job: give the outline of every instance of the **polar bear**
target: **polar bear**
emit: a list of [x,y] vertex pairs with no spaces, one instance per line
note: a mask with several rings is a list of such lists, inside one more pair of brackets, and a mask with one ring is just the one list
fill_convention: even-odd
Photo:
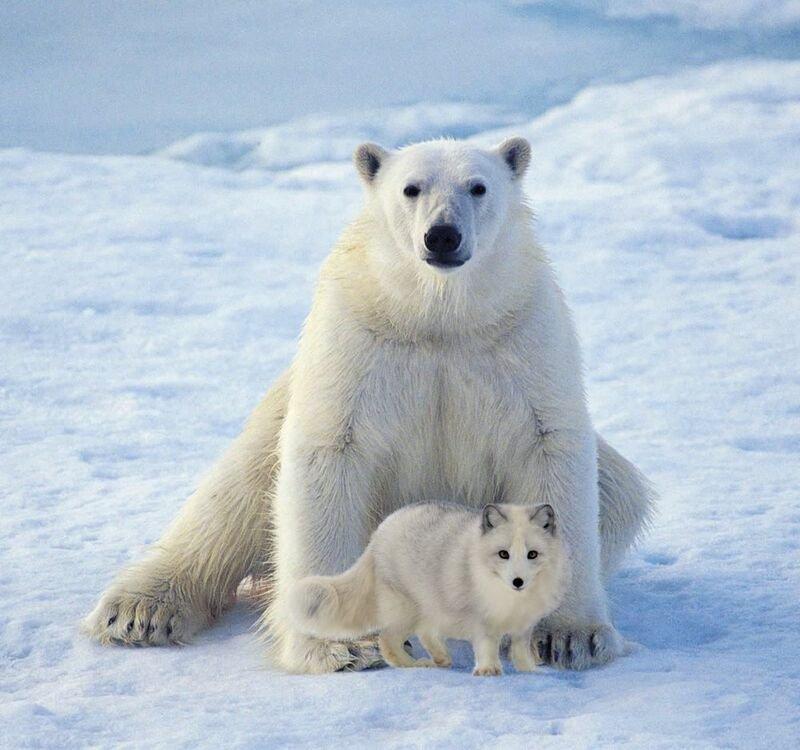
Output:
[[118,575],[85,622],[90,633],[103,643],[155,645],[184,642],[223,610],[246,575],[264,576],[271,580],[263,620],[277,664],[292,672],[320,672],[372,666],[379,658],[374,642],[345,643],[319,640],[294,631],[287,613],[286,596],[293,583],[310,574],[339,574],[357,560],[377,524],[397,507],[422,500],[445,499],[476,508],[490,502],[552,505],[571,555],[574,581],[560,609],[540,624],[533,643],[543,661],[576,670],[609,661],[621,652],[621,640],[610,619],[603,583],[647,523],[654,496],[644,476],[594,432],[585,400],[580,353],[571,317],[547,257],[535,240],[522,182],[531,155],[528,142],[516,136],[489,150],[454,140],[429,141],[391,152],[369,142],[358,147],[353,160],[366,190],[362,214],[347,229],[323,266],[295,360],[269,391],[241,434],[144,559]]

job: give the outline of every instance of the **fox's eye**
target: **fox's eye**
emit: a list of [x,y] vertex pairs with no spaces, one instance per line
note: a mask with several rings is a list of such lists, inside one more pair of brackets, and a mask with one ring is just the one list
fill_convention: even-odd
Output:
[[420,193],[420,189],[417,185],[409,184],[404,188],[403,192],[406,197],[412,198],[417,197]]
[[506,550],[500,550],[498,553],[499,557],[503,559],[509,559],[510,556],[508,551]]
[[483,196],[486,192],[486,188],[484,184],[480,183],[477,183],[471,187],[470,192],[471,196]]
[[536,559],[538,556],[538,551],[534,550],[530,550],[527,555],[527,558],[531,560]]

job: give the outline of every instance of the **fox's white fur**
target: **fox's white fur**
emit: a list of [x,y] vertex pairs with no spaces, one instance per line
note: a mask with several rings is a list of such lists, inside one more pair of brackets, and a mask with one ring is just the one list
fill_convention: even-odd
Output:
[[[289,619],[286,596],[293,584],[308,574],[340,574],[359,557],[376,525],[394,510],[425,497],[449,497],[474,510],[492,501],[525,504],[532,497],[555,508],[573,564],[573,582],[560,608],[540,624],[537,637],[545,657],[562,666],[582,668],[614,658],[621,642],[610,621],[603,582],[643,527],[651,510],[652,493],[636,468],[595,435],[586,406],[579,349],[572,321],[548,259],[535,241],[520,179],[528,161],[529,147],[523,139],[511,139],[489,151],[457,141],[428,142],[391,153],[367,143],[356,152],[356,164],[367,188],[363,213],[345,232],[323,267],[295,361],[266,396],[242,434],[145,559],[117,577],[86,621],[89,632],[102,642],[156,644],[186,640],[221,610],[245,575],[270,573],[272,584],[264,619],[278,663],[289,670],[317,672],[370,665],[378,657],[374,646],[317,639],[298,632]],[[460,227],[462,267],[435,268],[426,257],[425,233],[442,222]],[[420,189],[415,197],[403,193],[411,183]],[[473,195],[473,186],[485,185],[485,194]]]
[[[475,656],[474,675],[498,675],[503,673],[498,653],[502,636],[511,635],[510,656],[517,671],[532,671],[536,665],[531,648],[532,626],[557,608],[565,593],[569,567],[551,506],[487,505],[481,514],[456,506],[429,504],[406,507],[393,513],[379,525],[365,551],[347,571],[336,576],[312,576],[300,580],[289,594],[290,615],[301,632],[321,638],[358,639],[378,630],[380,654],[388,664],[398,667],[451,666],[446,637],[470,640]],[[417,634],[431,659],[413,659],[404,649],[405,640]]]

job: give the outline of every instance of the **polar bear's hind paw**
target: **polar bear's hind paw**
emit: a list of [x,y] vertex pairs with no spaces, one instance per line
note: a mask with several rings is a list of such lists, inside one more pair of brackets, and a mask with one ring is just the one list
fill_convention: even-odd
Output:
[[380,653],[377,639],[368,638],[346,644],[352,659],[352,664],[345,668],[350,671],[358,671],[386,666],[385,662]]
[[331,641],[308,637],[298,636],[290,639],[280,661],[283,668],[290,672],[320,674],[342,671],[358,671],[385,666],[376,639],[368,638],[352,641]]

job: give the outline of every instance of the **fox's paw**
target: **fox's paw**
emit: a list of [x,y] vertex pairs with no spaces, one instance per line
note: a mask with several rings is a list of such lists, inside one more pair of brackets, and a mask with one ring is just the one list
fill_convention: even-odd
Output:
[[433,659],[420,658],[415,660],[412,666],[416,668],[433,668],[437,666]]
[[524,655],[520,653],[516,653],[512,655],[512,664],[517,672],[532,672],[536,671],[537,663],[533,653],[529,651],[530,652]]
[[183,603],[168,596],[149,596],[139,593],[121,591],[105,593],[96,607],[83,622],[83,628],[90,636],[104,645],[154,646],[187,643],[195,633],[207,623],[208,618],[197,613]]
[[428,652],[436,667],[448,668],[452,666],[452,660],[445,641],[441,637],[438,633],[426,631],[423,630],[419,635],[422,647]]
[[502,666],[499,664],[480,665],[476,665],[473,671],[473,676],[499,676],[503,674]]
[[561,624],[549,628],[547,623],[543,623],[533,633],[533,645],[540,662],[561,668],[580,670],[605,664],[613,660],[622,653],[623,641],[613,626],[606,624],[577,625]]

